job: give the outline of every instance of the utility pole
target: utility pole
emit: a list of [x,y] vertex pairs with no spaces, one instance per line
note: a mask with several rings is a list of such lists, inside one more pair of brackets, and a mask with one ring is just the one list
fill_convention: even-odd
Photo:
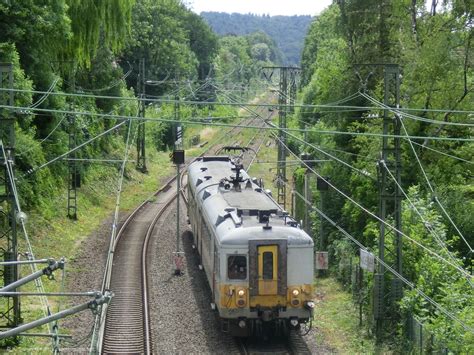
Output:
[[[7,208],[0,208],[0,241],[2,242],[3,260],[16,262],[18,253],[16,216],[18,211],[16,205],[15,194],[12,181],[14,169],[15,147],[15,134],[13,110],[5,109],[0,109],[0,136],[3,146],[0,155],[1,172],[0,179],[0,205]],[[5,327],[17,327],[21,322],[20,300],[18,296],[10,296],[2,298],[3,311],[0,312],[0,317],[6,320]],[[13,64],[0,63],[0,88],[6,88],[13,89]],[[16,263],[12,265],[5,265],[2,272],[3,282],[5,286],[18,280],[18,267]],[[14,98],[13,91],[0,91],[0,105],[14,106]]]
[[[381,261],[392,264],[392,266],[398,273],[402,274],[402,243],[400,231],[401,227],[401,192],[399,188],[401,184],[401,164],[400,121],[396,114],[393,118],[389,109],[384,109],[383,124],[383,132],[381,156],[378,165],[379,197],[379,217],[381,221],[379,227],[378,257]],[[374,277],[374,314],[377,338],[379,342],[383,335],[384,322],[388,318],[393,318],[394,314],[387,314],[388,310],[387,305],[390,297],[392,304],[402,297],[402,282],[397,278],[392,279],[390,287],[385,286],[385,266],[378,262],[376,273]],[[400,103],[400,67],[395,64],[368,64],[368,66],[377,66],[383,68],[384,80],[384,104],[389,107],[398,108]],[[393,260],[386,261],[386,253],[387,248],[385,240],[388,233],[384,223],[389,215],[393,215],[394,225],[395,250],[389,250],[389,254],[394,256]],[[393,172],[396,182],[392,181],[386,169]],[[393,138],[386,137],[392,132]]]
[[294,113],[295,111],[295,107],[297,88],[297,84],[298,72],[294,71],[290,71],[290,92],[289,96],[290,104],[290,113]]
[[[278,136],[279,142],[278,146],[277,169],[276,184],[278,189],[277,196],[277,202],[286,210],[286,184],[287,180],[286,175],[286,158],[287,154],[286,149],[287,136],[285,131],[287,127],[287,112],[294,112],[293,108],[296,98],[296,79],[299,74],[301,69],[296,67],[274,66],[270,67],[263,67],[265,78],[271,78],[275,70],[279,70],[279,102],[279,121],[278,125],[279,129]],[[264,70],[271,70],[271,73],[267,75]],[[288,83],[290,83],[290,89],[288,84]]]
[[178,146],[180,146],[182,138],[182,130],[180,122],[180,84],[179,79],[180,81],[180,76],[178,72],[176,81],[177,85],[177,89],[175,94],[174,115],[175,123],[173,123],[172,128],[173,134],[173,138],[174,150],[178,149]]
[[287,97],[288,71],[284,68],[280,68],[279,93],[279,139],[277,163],[277,188],[278,186],[277,202],[286,210],[286,186],[285,182],[287,181],[286,176],[286,138],[287,136],[285,131],[287,124],[287,108],[286,106],[288,102]]
[[181,235],[180,228],[180,205],[181,183],[181,179],[180,166],[185,163],[185,153],[183,147],[183,133],[180,121],[180,76],[178,71],[176,82],[178,86],[176,92],[174,110],[175,122],[173,125],[173,141],[174,145],[173,158],[173,162],[176,166],[177,172],[177,202],[176,225],[176,232],[177,230],[176,239],[175,266],[175,275],[178,276],[182,275],[182,271],[184,254],[180,250],[180,239]]
[[[147,173],[146,160],[145,145],[146,121],[141,119],[138,123],[137,142],[137,158],[136,169],[143,173]],[[137,84],[138,90],[137,90],[139,97],[139,118],[145,118],[146,104],[145,97],[146,99],[145,82],[145,59],[141,58],[139,65],[139,75]]]
[[[68,155],[68,194],[67,217],[73,220],[77,220],[77,188],[80,184],[80,175],[78,170],[75,151],[74,151]],[[69,144],[68,146],[70,151],[74,149],[77,145],[76,124],[76,118],[74,113],[70,113],[68,116]],[[72,67],[70,71],[69,84],[71,93],[75,93],[75,63],[71,63]],[[72,96],[70,104],[70,111],[75,111],[74,103],[74,99]]]

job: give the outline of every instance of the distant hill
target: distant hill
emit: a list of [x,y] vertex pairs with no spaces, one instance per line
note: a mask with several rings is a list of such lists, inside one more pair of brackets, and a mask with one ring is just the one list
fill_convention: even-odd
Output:
[[264,31],[275,41],[282,53],[282,64],[289,65],[299,65],[305,37],[313,18],[309,15],[305,16],[277,16],[245,14],[232,13],[232,14],[217,12],[202,12],[201,15],[209,24],[216,33],[220,35],[226,35],[230,34],[243,35],[258,31]]

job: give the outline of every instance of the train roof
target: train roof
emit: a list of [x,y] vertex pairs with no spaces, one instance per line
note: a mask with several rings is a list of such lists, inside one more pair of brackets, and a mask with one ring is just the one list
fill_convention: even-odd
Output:
[[188,168],[188,182],[202,209],[203,215],[213,227],[218,240],[221,245],[239,245],[248,244],[248,240],[257,239],[286,239],[289,246],[312,246],[313,242],[311,237],[299,227],[295,220],[290,217],[272,197],[250,179],[249,175],[228,157],[224,156],[198,158]]

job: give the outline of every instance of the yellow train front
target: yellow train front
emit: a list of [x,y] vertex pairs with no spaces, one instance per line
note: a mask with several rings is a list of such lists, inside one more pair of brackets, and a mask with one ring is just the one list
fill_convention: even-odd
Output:
[[188,213],[194,237],[194,243],[199,253],[202,266],[206,274],[212,293],[212,306],[216,308],[222,321],[222,330],[236,336],[242,336],[286,333],[289,329],[298,327],[312,318],[313,308],[313,241],[299,226],[274,200],[269,194],[251,180],[240,164],[234,163],[229,157],[200,157],[188,167]]

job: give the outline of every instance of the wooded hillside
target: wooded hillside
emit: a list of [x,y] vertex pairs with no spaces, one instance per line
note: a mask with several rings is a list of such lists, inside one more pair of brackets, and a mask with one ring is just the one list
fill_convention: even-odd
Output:
[[269,35],[276,43],[281,52],[281,64],[294,65],[298,65],[300,61],[303,44],[307,31],[312,20],[312,16],[274,16],[264,15],[262,16],[250,14],[241,14],[235,13],[231,14],[216,12],[202,12],[201,15],[209,24],[215,32],[221,35],[227,35],[231,34],[240,35],[244,35],[258,31],[262,31]]

